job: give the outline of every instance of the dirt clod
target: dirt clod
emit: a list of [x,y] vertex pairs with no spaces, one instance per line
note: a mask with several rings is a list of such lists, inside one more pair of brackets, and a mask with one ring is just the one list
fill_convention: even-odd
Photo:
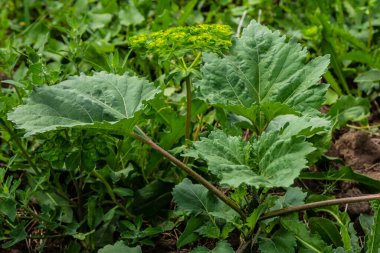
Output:
[[369,133],[361,131],[355,131],[353,132],[348,132],[344,134],[335,142],[334,147],[340,157],[344,160],[346,164],[350,166],[355,170],[361,173],[375,178],[380,180],[380,139],[372,136]]

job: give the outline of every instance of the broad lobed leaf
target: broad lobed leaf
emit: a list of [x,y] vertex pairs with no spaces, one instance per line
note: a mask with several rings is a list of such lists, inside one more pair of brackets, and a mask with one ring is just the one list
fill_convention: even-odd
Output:
[[205,54],[203,58],[204,64],[201,70],[203,75],[201,80],[194,84],[198,88],[200,97],[214,105],[225,107],[231,111],[239,114],[246,109],[255,106],[259,107],[273,103],[281,103],[284,107],[275,115],[271,115],[272,118],[291,108],[302,113],[318,109],[324,100],[324,95],[327,90],[327,85],[319,83],[321,76],[326,70],[329,63],[329,56],[318,57],[306,64],[307,51],[293,40],[287,42],[285,37],[280,35],[279,31],[273,32],[253,20],[248,27],[244,30],[241,38],[237,40],[236,44],[232,49],[231,55],[220,57],[215,54]]
[[290,186],[303,168],[307,167],[309,155],[316,150],[312,143],[306,140],[310,139],[315,135],[321,136],[326,135],[329,125],[329,121],[316,117],[312,118],[304,117],[299,117],[292,115],[287,115],[276,118],[268,127],[268,131],[252,142],[243,141],[240,137],[230,136],[220,130],[213,131],[208,138],[201,138],[201,140],[193,143],[193,148],[185,155],[191,157],[203,159],[207,162],[209,171],[220,179],[220,183],[228,186],[237,187],[244,183],[256,187],[286,187]]
[[113,131],[124,132],[133,127],[135,122],[134,115],[144,108],[144,101],[152,99],[158,91],[153,84],[144,79],[127,75],[120,75],[108,74],[104,72],[100,72],[90,76],[81,75],[73,77],[54,86],[47,86],[40,88],[33,92],[24,105],[17,107],[16,110],[8,114],[8,118],[15,123],[20,128],[25,129],[27,136],[54,130],[59,128],[76,127],[107,129]]

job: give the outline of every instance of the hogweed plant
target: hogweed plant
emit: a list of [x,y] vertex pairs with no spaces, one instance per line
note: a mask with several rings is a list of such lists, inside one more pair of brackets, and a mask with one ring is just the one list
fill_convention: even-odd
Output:
[[[319,110],[329,85],[321,83],[321,76],[326,72],[329,62],[329,56],[319,57],[307,62],[307,51],[293,40],[288,40],[280,34],[252,21],[232,46],[230,39],[231,31],[227,26],[209,25],[175,28],[146,35],[140,35],[130,38],[130,46],[147,54],[153,53],[172,60],[184,69],[188,95],[190,92],[190,75],[203,53],[199,79],[194,82],[194,93],[208,105],[225,111],[235,117],[234,126],[241,129],[239,134],[233,134],[227,129],[212,129],[199,140],[194,142],[181,156],[194,158],[190,167],[154,142],[138,125],[144,123],[144,112],[149,109],[148,103],[163,92],[152,83],[143,78],[127,74],[118,75],[101,72],[88,76],[82,75],[73,77],[56,85],[37,88],[24,103],[7,116],[19,128],[25,130],[26,137],[60,129],[91,129],[126,140],[132,137],[147,144],[193,178],[196,183],[186,178],[174,187],[172,194],[179,210],[189,217],[186,228],[179,238],[177,248],[182,247],[203,237],[219,239],[213,252],[235,252],[226,240],[232,232],[240,234],[240,245],[237,252],[342,252],[359,252],[361,248],[349,217],[337,208],[329,205],[364,200],[358,199],[329,200],[325,197],[314,195],[307,196],[300,188],[291,187],[303,169],[315,163],[330,143],[332,123]],[[366,252],[377,252],[379,245],[379,202],[374,202],[375,218],[364,217],[362,224],[366,230]],[[315,210],[304,214],[305,225],[294,212],[309,209]],[[116,209],[129,209],[113,196]],[[122,241],[113,245],[114,249],[129,249]],[[317,213],[329,213],[335,219],[331,220],[320,217]],[[250,138],[242,138],[242,132],[247,130],[252,133]],[[191,252],[210,252],[204,247],[199,247]],[[272,191],[285,192],[284,196],[272,195]],[[185,62],[189,54],[193,56],[191,65]],[[188,117],[186,135],[188,141],[190,120]],[[102,182],[111,188],[106,179],[98,177]],[[187,96],[189,116],[191,96]],[[127,219],[133,219],[133,215],[126,211]],[[140,222],[132,228],[139,232]],[[231,46],[230,51],[225,54],[220,53]],[[365,199],[378,199],[378,194]]]

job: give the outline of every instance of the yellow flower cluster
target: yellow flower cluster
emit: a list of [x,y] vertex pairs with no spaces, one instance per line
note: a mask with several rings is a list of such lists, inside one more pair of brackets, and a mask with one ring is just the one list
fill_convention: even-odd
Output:
[[180,57],[188,53],[199,51],[203,51],[220,52],[229,48],[232,44],[231,39],[232,31],[230,27],[226,25],[219,25],[221,24],[211,25],[203,24],[195,26],[170,28],[166,30],[156,32],[148,34],[140,34],[129,38],[129,43],[130,47],[144,52],[148,54],[155,54],[163,58]]

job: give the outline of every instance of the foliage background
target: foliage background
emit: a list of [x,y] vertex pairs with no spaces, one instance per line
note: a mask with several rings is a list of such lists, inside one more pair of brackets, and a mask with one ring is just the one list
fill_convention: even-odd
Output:
[[[0,209],[0,236],[4,248],[19,247],[24,250],[62,249],[67,252],[95,251],[121,238],[130,245],[154,245],[156,235],[179,228],[187,217],[173,210],[171,191],[186,175],[148,147],[135,140],[121,138],[116,134],[106,135],[93,130],[62,130],[27,138],[7,120],[6,114],[22,103],[38,87],[56,84],[80,73],[90,74],[94,71],[103,71],[116,74],[134,73],[154,83],[165,92],[149,103],[149,110],[144,112],[144,126],[149,136],[177,156],[185,149],[183,127],[185,123],[186,97],[182,76],[173,70],[177,65],[172,61],[165,61],[154,55],[145,55],[131,49],[129,39],[133,36],[167,29],[171,27],[201,24],[228,24],[235,34],[240,24],[245,28],[252,19],[294,38],[309,49],[308,59],[330,53],[331,64],[323,79],[331,85],[325,104],[332,105],[331,113],[337,128],[343,127],[350,119],[367,126],[370,109],[378,95],[380,78],[380,51],[379,47],[380,1],[348,0],[277,1],[261,0],[231,1],[225,0],[217,1],[118,1],[114,0],[100,1],[81,0],[77,1],[16,1],[0,0],[0,69],[2,83],[0,97],[1,152],[0,157],[0,198],[2,202]],[[222,110],[211,109],[202,101],[194,99],[192,117],[198,137],[206,136],[219,123],[230,133],[239,132],[232,120],[220,120],[229,116]],[[347,109],[346,104],[355,105]],[[201,170],[203,164],[196,164]],[[280,237],[282,230],[274,238]]]

